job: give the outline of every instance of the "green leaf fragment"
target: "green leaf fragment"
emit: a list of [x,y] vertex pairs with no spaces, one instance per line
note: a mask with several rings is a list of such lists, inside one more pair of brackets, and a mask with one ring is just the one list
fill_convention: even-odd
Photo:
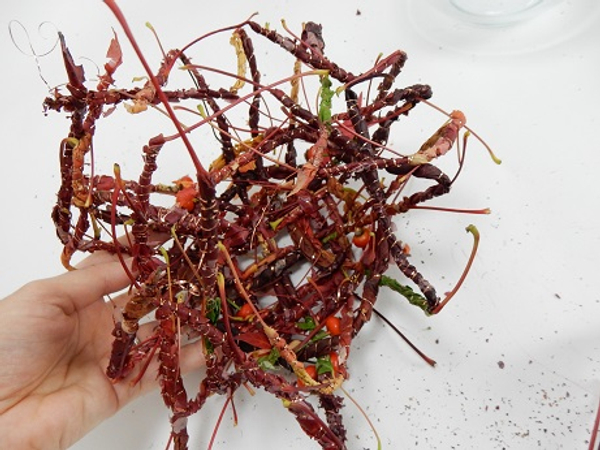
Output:
[[326,374],[330,374],[335,377],[335,374],[333,366],[329,355],[325,356],[317,359],[316,366],[318,376],[319,375]]
[[385,286],[400,294],[406,298],[409,302],[411,304],[418,307],[427,313],[429,306],[426,298],[422,295],[415,292],[408,286],[400,284],[397,280],[385,275],[382,275],[379,282],[379,286]]
[[264,370],[277,370],[278,368],[277,363],[278,358],[279,360],[280,355],[279,351],[275,348],[273,348],[268,355],[259,358],[257,362],[260,367]]
[[325,244],[332,240],[336,239],[338,237],[338,233],[334,231],[334,232],[326,236],[322,239],[322,243]]
[[296,327],[301,330],[308,331],[309,331],[313,330],[316,326],[316,324],[313,318],[309,316],[305,317],[296,323]]
[[315,342],[323,339],[329,336],[329,333],[325,330],[321,330],[315,334],[310,340],[310,342]]
[[328,124],[331,122],[332,112],[332,99],[335,92],[331,89],[332,83],[328,75],[323,75],[321,78],[321,101],[319,107],[319,120],[323,123]]
[[211,354],[214,353],[214,345],[207,339],[209,338],[204,337],[203,340],[204,346],[207,354]]
[[221,301],[217,298],[207,299],[206,306],[206,316],[212,324],[216,324],[220,316],[221,312]]

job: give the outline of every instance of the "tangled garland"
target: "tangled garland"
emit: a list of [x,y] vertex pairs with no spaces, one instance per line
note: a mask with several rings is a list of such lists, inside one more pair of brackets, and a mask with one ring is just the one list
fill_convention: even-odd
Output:
[[[207,398],[214,394],[232,396],[238,387],[249,384],[278,396],[306,433],[326,449],[346,449],[346,431],[341,418],[342,398],[335,393],[348,375],[347,364],[353,340],[371,317],[380,288],[389,287],[429,314],[438,313],[462,283],[443,299],[410,260],[408,248],[392,231],[392,219],[433,198],[447,194],[454,181],[432,163],[451,149],[465,125],[464,115],[458,111],[418,150],[403,156],[386,147],[391,127],[432,95],[429,85],[392,88],[407,56],[398,50],[360,75],[352,74],[325,57],[321,25],[305,23],[300,37],[286,37],[251,20],[212,33],[231,33],[238,69],[231,86],[215,87],[205,76],[220,70],[196,64],[188,55],[206,36],[179,50],[168,51],[156,73],[150,70],[116,4],[107,0],[149,73],[145,86],[122,90],[114,85],[113,74],[123,61],[117,36],[111,41],[104,70],[94,89],[88,88],[83,69],[75,63],[61,34],[60,40],[69,83],[44,101],[46,109],[69,113],[71,130],[60,146],[61,184],[53,214],[57,234],[64,245],[63,264],[70,268],[72,254],[102,250],[133,259],[133,268],[129,273],[134,292],[115,323],[113,348],[107,374],[116,381],[133,376],[134,369],[144,372],[148,360],[158,358],[162,398],[171,411],[172,439],[177,450],[188,448],[187,418],[202,408]],[[143,169],[136,179],[124,179],[117,164],[112,174],[95,174],[93,154],[107,151],[93,146],[100,120],[115,120],[118,106],[134,114],[152,107],[170,116],[178,132],[172,136],[156,135],[143,148]],[[269,41],[296,60],[290,77],[266,85],[261,76],[249,31]],[[178,366],[181,340],[201,340],[207,370],[196,395],[189,396]],[[168,183],[155,181],[159,155],[174,141],[183,141],[189,153],[193,174]],[[190,142],[192,134],[211,126],[214,146],[221,153],[207,166]],[[191,76],[192,86],[178,89],[166,88],[176,63]],[[314,108],[301,101],[300,92],[309,78],[319,80]],[[140,321],[151,316],[158,322],[152,334],[141,342],[136,339]],[[175,116],[175,108],[195,114],[195,124],[184,127]],[[385,275],[394,263],[416,290]],[[408,194],[410,179],[428,179],[430,186]],[[333,107],[335,96],[345,98],[345,108],[336,112]],[[317,396],[324,419],[309,401],[311,395]],[[237,123],[234,114],[247,115],[247,123]],[[373,99],[368,96],[374,79],[378,85]],[[475,238],[478,243],[477,229],[469,227]]]

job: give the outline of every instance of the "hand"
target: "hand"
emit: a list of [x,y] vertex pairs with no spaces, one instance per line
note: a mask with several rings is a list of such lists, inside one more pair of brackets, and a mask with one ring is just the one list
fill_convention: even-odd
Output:
[[[10,449],[64,449],[73,444],[98,424],[112,415],[130,401],[158,385],[156,378],[156,366],[151,365],[140,382],[133,386],[126,380],[113,384],[105,373],[112,345],[113,313],[115,306],[123,306],[129,297],[125,294],[115,297],[112,302],[105,302],[103,297],[127,287],[129,280],[120,263],[111,255],[100,251],[90,256],[79,265],[77,270],[52,278],[29,283],[0,302],[0,440]],[[182,348],[181,363],[183,373],[202,365],[201,351],[193,345]],[[154,326],[148,323],[146,330]]]

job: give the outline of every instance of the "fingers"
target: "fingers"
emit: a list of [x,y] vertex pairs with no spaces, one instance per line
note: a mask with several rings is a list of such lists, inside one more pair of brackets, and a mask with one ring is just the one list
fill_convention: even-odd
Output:
[[66,307],[70,305],[77,310],[83,309],[104,296],[118,291],[125,288],[130,285],[131,281],[123,267],[119,261],[108,261],[110,262],[97,263],[81,269],[65,273],[56,277],[45,280],[43,282],[48,292],[48,297],[58,299],[61,303],[61,307]]
[[[104,251],[96,251],[91,254],[74,266],[77,269],[81,269],[114,261],[118,261],[119,257],[115,254]],[[121,236],[116,240],[122,245],[128,245],[131,243],[129,237],[130,236]]]
[[[120,256],[104,251],[96,251],[76,265],[76,270],[70,272],[49,280],[48,283],[54,285],[55,289],[61,293],[63,297],[69,300],[76,309],[84,308],[101,297],[118,291],[128,286],[133,282],[127,272],[132,273],[132,257],[127,256],[124,261],[128,270],[124,269]],[[152,247],[159,245],[169,238],[168,234],[151,232],[147,244]],[[117,239],[123,245],[131,246],[130,236],[122,236]],[[121,304],[125,304],[126,298]]]
[[97,251],[88,256],[80,262],[74,265],[75,269],[82,269],[97,265],[103,264],[109,262],[118,261],[118,256],[105,251]]
[[[104,251],[96,251],[74,266],[77,269],[81,269],[113,261],[118,261],[119,259],[117,255]],[[154,247],[163,243],[169,238],[169,235],[164,233],[150,232],[147,245]],[[119,237],[117,240],[120,244],[128,247],[132,246],[131,236],[124,235]]]

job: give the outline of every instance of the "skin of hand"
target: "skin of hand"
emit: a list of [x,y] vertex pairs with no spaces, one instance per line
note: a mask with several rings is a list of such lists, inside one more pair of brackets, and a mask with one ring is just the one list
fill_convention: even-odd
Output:
[[[125,304],[129,297],[126,293],[107,301],[103,297],[127,287],[130,282],[121,265],[114,256],[100,251],[81,262],[76,270],[52,278],[31,282],[0,301],[0,440],[7,449],[66,449],[101,422],[111,416],[130,401],[158,386],[156,359],[152,362],[139,382],[132,386],[128,379],[113,383],[105,374],[111,351],[115,309]],[[182,374],[203,365],[201,347],[197,343],[183,346],[180,357]],[[154,324],[150,323],[141,326],[138,335],[151,334]]]

